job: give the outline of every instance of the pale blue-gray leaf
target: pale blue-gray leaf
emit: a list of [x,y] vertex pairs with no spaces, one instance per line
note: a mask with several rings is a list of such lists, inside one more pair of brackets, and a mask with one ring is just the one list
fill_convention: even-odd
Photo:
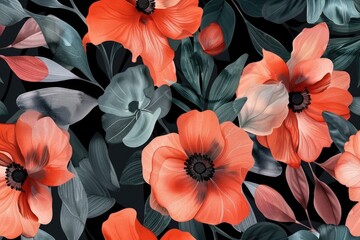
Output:
[[107,146],[101,134],[96,132],[92,138],[89,144],[89,159],[92,169],[96,169],[97,178],[102,185],[108,189],[113,191],[117,191],[120,187],[117,176],[110,159]]
[[116,201],[114,198],[111,198],[93,195],[89,195],[88,198],[88,218],[94,218],[99,216],[103,214],[113,207]]
[[227,121],[234,121],[240,112],[247,99],[245,96],[244,98],[240,98],[236,99],[235,100],[224,104],[219,107],[215,110],[215,112],[217,115],[220,123]]
[[312,233],[309,231],[305,230],[301,230],[297,232],[290,236],[289,236],[288,240],[318,240],[318,237],[317,237]]
[[88,214],[88,202],[86,193],[78,175],[70,161],[69,167],[69,171],[76,175],[71,180],[62,185],[58,187],[58,194],[62,201],[61,211],[60,216],[60,220],[61,226],[68,240],[78,240],[83,232]]
[[237,0],[242,10],[248,15],[252,17],[262,17],[262,10],[263,6],[266,1],[267,0]]
[[16,102],[19,108],[25,110],[34,109],[42,113],[51,117],[55,122],[61,126],[67,126],[75,123],[79,121],[85,117],[97,104],[97,100],[80,91],[65,88],[55,87],[51,87],[32,91],[22,94],[17,98]]
[[336,24],[340,25],[345,24],[349,22],[351,18],[358,18],[360,17],[360,13],[359,12],[356,8],[353,0],[326,0],[326,4],[325,4],[323,12],[325,16]]
[[253,183],[254,182],[244,181],[244,184],[248,189],[254,198],[256,189],[257,188],[259,184]]
[[170,110],[172,101],[172,95],[170,87],[166,85],[162,85],[154,91],[151,101],[148,106],[145,107],[145,109],[150,110],[148,111],[154,112],[159,108],[161,108],[161,113],[159,117],[160,118],[162,118],[166,116]]
[[355,114],[360,116],[360,97],[353,97],[353,100],[349,108],[350,108],[351,112],[355,113]]
[[195,239],[206,239],[205,231],[204,228],[203,224],[194,220],[189,220],[191,221],[183,222],[179,222],[179,229],[185,232],[189,232]]
[[133,153],[128,160],[124,169],[122,172],[120,180],[120,184],[129,185],[139,185],[144,183],[143,175],[142,171],[141,152],[142,151],[138,151],[134,153]]
[[145,111],[140,111],[139,114],[138,118],[136,122],[133,127],[128,134],[124,137],[123,142],[126,146],[131,147],[138,147],[142,145],[149,139],[151,135],[156,122],[157,121],[159,117],[161,112],[161,108],[159,108],[153,113],[152,113]]
[[26,14],[22,6],[18,0],[0,0],[0,25],[7,26],[13,25],[21,20],[26,17],[28,17],[28,14]]
[[237,231],[242,232],[243,232],[250,227],[257,223],[257,220],[254,212],[253,209],[249,203],[247,199],[246,200],[250,207],[250,212],[248,216],[238,224],[233,226]]
[[318,20],[322,13],[325,3],[326,0],[307,0],[307,22],[312,24],[316,22]]
[[[21,235],[21,240],[55,240],[55,238],[48,233],[40,229],[39,229],[37,233],[33,238],[29,238],[22,236]],[[2,238],[2,237],[0,238],[1,240]]]
[[144,207],[144,226],[149,229],[157,236],[167,227],[171,220],[171,217],[167,215],[163,215],[156,211],[151,208],[150,203],[150,197],[148,197]]
[[122,142],[123,138],[128,134],[136,122],[136,118],[135,116],[125,117],[121,117],[111,114],[104,114],[102,118],[102,123],[103,127],[106,132],[106,134],[105,138],[108,143],[118,143]]
[[181,49],[181,58],[180,60],[182,73],[183,73],[186,79],[190,84],[193,89],[199,94],[200,94],[200,90],[199,71],[199,67],[195,57],[193,47],[191,42],[189,38],[186,38],[182,40]]

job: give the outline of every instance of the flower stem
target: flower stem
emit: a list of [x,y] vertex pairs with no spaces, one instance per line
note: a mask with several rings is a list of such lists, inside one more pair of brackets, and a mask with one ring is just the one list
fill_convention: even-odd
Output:
[[77,7],[74,2],[74,0],[70,0],[70,2],[72,6],[72,12],[76,13],[81,19],[86,25],[86,20],[84,16]]

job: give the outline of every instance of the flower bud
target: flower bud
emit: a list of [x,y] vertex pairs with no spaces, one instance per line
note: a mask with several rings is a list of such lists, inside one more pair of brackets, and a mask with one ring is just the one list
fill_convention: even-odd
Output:
[[219,24],[218,24],[214,22],[208,26],[201,31],[198,37],[199,41],[200,44],[204,52],[210,55],[214,56],[219,54],[224,50],[226,46],[224,40],[224,36],[221,28]]

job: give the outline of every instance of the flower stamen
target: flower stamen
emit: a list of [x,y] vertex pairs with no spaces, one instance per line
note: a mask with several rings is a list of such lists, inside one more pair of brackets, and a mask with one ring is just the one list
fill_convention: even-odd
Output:
[[19,164],[13,162],[7,166],[5,173],[6,173],[6,177],[5,177],[7,185],[8,186],[12,189],[14,189],[18,191],[23,191],[22,188],[23,183],[24,183],[28,176],[27,170],[22,166]]
[[185,166],[184,168],[186,172],[186,174],[190,176],[194,179],[199,182],[207,181],[211,179],[214,176],[215,170],[213,162],[207,155],[205,155],[194,153],[196,154],[191,155],[185,162]]
[[150,15],[155,9],[155,0],[136,0],[136,9],[145,14]]
[[289,95],[289,103],[288,105],[291,110],[293,110],[293,112],[298,113],[302,112],[305,109],[307,109],[311,102],[311,98],[308,90],[306,88],[304,91],[296,92],[290,92]]

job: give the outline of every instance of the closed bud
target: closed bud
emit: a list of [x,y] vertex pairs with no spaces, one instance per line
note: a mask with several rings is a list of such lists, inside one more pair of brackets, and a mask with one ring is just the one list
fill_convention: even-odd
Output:
[[226,46],[224,40],[224,36],[221,28],[220,25],[214,22],[215,23],[212,23],[201,31],[198,37],[199,38],[199,42],[204,52],[210,55],[214,56],[219,54],[224,50]]

